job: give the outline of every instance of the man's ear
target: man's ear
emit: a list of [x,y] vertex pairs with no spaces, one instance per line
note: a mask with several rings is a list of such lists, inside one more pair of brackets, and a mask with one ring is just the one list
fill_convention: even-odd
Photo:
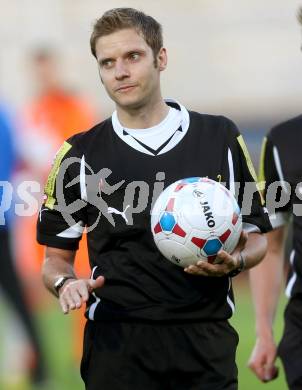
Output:
[[162,47],[159,51],[159,52],[157,56],[157,62],[159,70],[162,71],[166,69],[167,63],[167,53],[166,48]]

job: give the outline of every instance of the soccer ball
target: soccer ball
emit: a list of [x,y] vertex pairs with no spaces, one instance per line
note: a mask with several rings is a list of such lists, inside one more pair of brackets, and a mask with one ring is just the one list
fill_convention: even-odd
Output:
[[155,243],[161,253],[171,262],[184,268],[201,260],[211,263],[217,262],[216,258],[218,251],[222,249],[230,253],[234,250],[238,242],[242,229],[242,218],[239,207],[233,195],[225,186],[211,179],[195,177],[177,181],[166,188],[157,199],[151,213],[151,227]]

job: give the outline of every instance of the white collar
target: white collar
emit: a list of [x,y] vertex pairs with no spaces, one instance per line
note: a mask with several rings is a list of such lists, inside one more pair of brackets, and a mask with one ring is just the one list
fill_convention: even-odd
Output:
[[[172,107],[181,111],[182,117],[181,124],[182,130],[186,133],[189,127],[190,123],[190,119],[189,114],[186,108],[177,101],[173,99],[169,98],[164,100],[165,101],[167,105]],[[112,115],[112,125],[114,130],[117,134],[119,137],[123,138],[123,134],[124,128],[121,124],[119,120],[117,115],[117,111],[115,110]]]

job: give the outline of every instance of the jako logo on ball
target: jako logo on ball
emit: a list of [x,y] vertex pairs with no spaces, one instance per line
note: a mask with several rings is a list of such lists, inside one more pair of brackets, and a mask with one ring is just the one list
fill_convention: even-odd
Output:
[[215,263],[218,250],[223,249],[229,253],[233,251],[238,243],[242,228],[242,219],[239,207],[232,193],[221,184],[208,178],[195,177],[180,180],[172,184],[161,193],[154,205],[151,215],[151,228],[156,245],[162,254],[173,263],[183,267],[196,263],[201,260]]

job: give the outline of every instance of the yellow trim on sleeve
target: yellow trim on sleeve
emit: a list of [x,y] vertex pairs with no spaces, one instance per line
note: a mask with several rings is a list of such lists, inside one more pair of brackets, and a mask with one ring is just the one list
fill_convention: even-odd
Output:
[[262,193],[264,193],[263,192],[265,188],[265,184],[266,180],[265,173],[264,165],[266,149],[267,141],[267,137],[264,137],[261,148],[261,151],[259,163],[259,170],[258,177],[259,187]]
[[47,197],[47,199],[45,203],[45,206],[50,209],[53,209],[56,200],[54,196],[54,194],[56,178],[58,174],[61,163],[64,157],[67,153],[72,147],[72,145],[65,141],[60,148],[55,156],[50,173],[49,173],[47,181],[44,190],[44,192]]
[[258,183],[258,180],[256,172],[249,153],[248,149],[242,136],[243,135],[239,135],[237,138],[239,144],[241,148],[243,153],[246,160],[247,166],[250,173],[256,184],[257,189],[259,193],[261,201],[261,204],[264,205],[264,198],[261,191],[260,192],[260,187]]

